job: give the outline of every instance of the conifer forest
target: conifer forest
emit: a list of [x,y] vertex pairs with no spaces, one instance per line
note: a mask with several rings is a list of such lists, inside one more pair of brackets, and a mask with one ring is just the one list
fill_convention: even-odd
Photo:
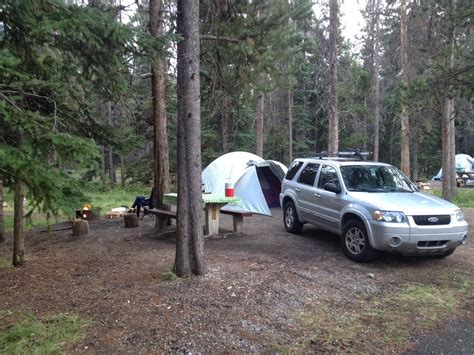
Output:
[[[0,0],[0,354],[111,353],[457,353],[472,354],[474,292],[474,0]],[[391,164],[334,161],[349,152],[372,161]],[[209,169],[209,180],[220,180],[208,189],[205,168],[218,158],[232,162]],[[457,170],[458,154],[468,155],[473,170]],[[370,189],[355,178],[359,171],[375,184]],[[387,185],[376,167],[382,167],[394,184]],[[244,204],[255,197],[257,208],[252,210]],[[320,156],[333,160],[299,159]]]
[[[198,9],[198,31],[191,39],[196,42],[199,91],[194,93],[201,105],[193,108],[199,124],[185,126],[186,120],[179,121],[180,51],[184,32],[179,26],[180,5],[186,10],[194,1],[141,0],[4,0],[0,7],[0,187],[15,192],[18,221],[23,213],[20,201],[26,195],[33,210],[55,214],[75,207],[82,196],[81,182],[95,179],[110,189],[117,184],[153,183],[161,194],[178,181],[179,161],[200,160],[200,169],[227,151],[245,151],[289,164],[293,158],[327,151],[330,155],[347,148],[371,151],[373,159],[396,165],[413,180],[429,179],[442,166],[450,170],[455,153],[474,153],[473,105],[472,97],[474,85],[473,24],[474,2],[467,0],[368,0],[364,2],[362,31],[349,40],[341,32],[341,0],[256,0],[252,1],[202,0]],[[444,197],[450,199],[455,193],[455,183],[447,178],[443,181]],[[192,144],[181,156],[179,137],[183,137],[183,147]]]

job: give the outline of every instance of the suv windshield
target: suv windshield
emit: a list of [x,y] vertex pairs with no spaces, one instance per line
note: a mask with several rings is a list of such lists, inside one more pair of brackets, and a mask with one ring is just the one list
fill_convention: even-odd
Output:
[[413,192],[417,190],[412,183],[397,169],[391,166],[371,165],[355,165],[351,166],[342,166],[340,170],[346,187],[350,191],[379,192]]

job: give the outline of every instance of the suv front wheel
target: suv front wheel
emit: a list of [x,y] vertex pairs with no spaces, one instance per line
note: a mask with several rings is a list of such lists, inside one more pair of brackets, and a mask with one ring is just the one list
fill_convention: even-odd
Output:
[[303,225],[299,220],[295,205],[292,201],[289,201],[285,204],[284,209],[283,218],[285,227],[288,232],[296,234],[300,233],[303,227]]
[[351,219],[344,225],[341,240],[342,247],[345,254],[349,259],[359,262],[368,262],[374,260],[378,254],[376,250],[372,248],[368,239],[366,228],[363,222],[358,219]]

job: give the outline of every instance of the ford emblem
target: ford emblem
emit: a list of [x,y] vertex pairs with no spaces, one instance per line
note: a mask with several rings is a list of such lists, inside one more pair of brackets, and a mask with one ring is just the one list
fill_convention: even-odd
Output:
[[440,220],[436,217],[430,217],[429,219],[428,217],[428,222],[432,223],[433,224],[440,222],[438,221]]

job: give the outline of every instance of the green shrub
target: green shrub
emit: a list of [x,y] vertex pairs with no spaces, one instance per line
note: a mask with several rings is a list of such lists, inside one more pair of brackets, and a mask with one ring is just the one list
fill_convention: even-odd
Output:
[[0,257],[0,270],[5,269],[11,267],[12,263],[6,259],[2,257]]

